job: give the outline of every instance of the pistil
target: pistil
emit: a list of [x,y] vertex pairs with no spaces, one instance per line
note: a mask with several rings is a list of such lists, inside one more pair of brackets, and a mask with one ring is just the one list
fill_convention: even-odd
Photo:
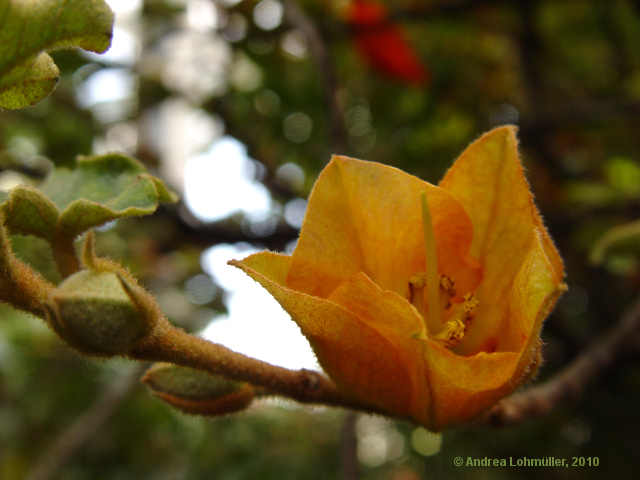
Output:
[[432,217],[427,202],[426,192],[422,192],[421,197],[422,214],[426,264],[426,289],[424,293],[426,294],[426,313],[425,318],[427,331],[432,332],[436,332],[440,330],[442,326],[441,322],[440,301],[439,295],[440,287],[440,281],[438,273],[438,267],[435,237],[432,221]]
[[432,218],[427,201],[426,193],[421,193],[421,200],[425,253],[425,271],[413,274],[408,280],[408,300],[418,311],[422,315],[426,328],[423,334],[443,344],[449,348],[453,348],[462,340],[478,306],[478,301],[471,292],[467,293],[460,299],[457,295],[454,280],[445,274],[439,274],[435,237]]

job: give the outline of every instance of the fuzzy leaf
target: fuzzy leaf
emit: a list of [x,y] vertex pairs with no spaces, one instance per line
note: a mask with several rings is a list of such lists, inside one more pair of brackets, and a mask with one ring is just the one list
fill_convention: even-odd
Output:
[[49,239],[54,234],[59,215],[57,207],[42,193],[35,188],[23,185],[19,185],[12,189],[9,193],[7,200],[0,205],[5,217],[7,227],[14,233],[35,235],[42,238]]
[[50,56],[44,52],[58,49],[78,47],[99,53],[103,52],[110,46],[113,22],[113,13],[103,0],[69,0],[62,2],[55,0],[0,0],[0,108],[15,109],[35,104],[51,92],[59,78],[59,71]]
[[50,198],[60,211],[60,215],[58,229],[70,236],[74,236],[86,230],[112,220],[125,217],[146,215],[154,212],[160,203],[176,201],[176,196],[158,179],[149,174],[141,164],[134,159],[121,154],[109,154],[100,156],[78,157],[74,170],[63,167],[56,168],[41,186],[41,190]]
[[30,266],[47,280],[54,284],[60,283],[62,279],[55,262],[50,244],[46,240],[30,235],[11,235],[11,247],[16,257]]

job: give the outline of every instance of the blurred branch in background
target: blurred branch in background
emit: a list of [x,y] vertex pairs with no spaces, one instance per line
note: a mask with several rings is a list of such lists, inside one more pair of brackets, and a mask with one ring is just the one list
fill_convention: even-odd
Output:
[[157,218],[173,226],[176,230],[175,235],[166,245],[159,241],[158,248],[162,251],[171,251],[176,240],[205,248],[221,243],[258,242],[273,251],[283,251],[288,243],[296,239],[299,231],[281,221],[274,230],[266,235],[251,235],[241,229],[231,220],[225,220],[217,222],[205,222],[195,217],[184,204],[180,202],[179,206],[163,208],[156,214]]
[[74,422],[70,424],[68,428],[59,433],[46,450],[39,455],[29,473],[28,480],[47,480],[55,477],[59,470],[73,458],[93,437],[100,436],[100,431],[103,426],[117,411],[123,402],[139,384],[139,379],[147,366],[143,364],[138,364],[128,373],[117,381],[108,383],[89,408],[77,417]]
[[589,383],[594,383],[625,354],[636,349],[640,330],[640,299],[637,299],[622,317],[617,325],[601,339],[596,341],[568,365],[542,384],[536,385],[506,398],[488,412],[485,417],[486,422],[496,426],[512,425],[550,413],[553,409],[580,397]]
[[342,480],[358,480],[359,476],[358,460],[357,455],[357,447],[356,424],[358,417],[358,413],[354,411],[347,411],[342,424],[341,441]]
[[327,122],[331,130],[331,147],[333,152],[348,153],[347,140],[348,136],[345,124],[344,114],[338,99],[339,90],[337,77],[330,52],[319,31],[311,20],[293,0],[284,0],[285,18],[302,32],[308,43],[318,74],[322,80],[325,101],[328,111]]

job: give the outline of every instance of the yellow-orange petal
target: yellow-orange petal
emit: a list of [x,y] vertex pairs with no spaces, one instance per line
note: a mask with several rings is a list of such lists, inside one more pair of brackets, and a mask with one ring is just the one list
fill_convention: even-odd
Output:
[[[421,423],[428,424],[429,401],[430,397],[428,387],[423,351],[424,346],[425,328],[422,318],[415,308],[404,298],[394,292],[382,289],[363,273],[359,273],[344,282],[330,295],[329,300],[338,304],[357,316],[361,322],[374,329],[389,342],[397,353],[398,359],[410,374],[410,398],[407,405],[407,410],[403,412],[396,412],[397,415],[408,416]],[[397,381],[391,377],[390,382]],[[398,394],[404,390],[399,388]],[[366,346],[370,349],[374,346]]]
[[373,162],[368,162],[336,155],[321,173],[311,193],[299,241],[295,250],[287,282],[291,288],[325,298],[344,280],[361,271],[365,273],[382,289],[395,291],[404,297],[407,293],[409,276],[425,269],[425,255],[420,204],[420,195],[426,191],[434,228],[440,272],[454,278],[461,291],[471,290],[479,281],[480,269],[468,256],[472,235],[472,225],[464,209],[448,192],[392,167]]
[[431,391],[431,410],[428,415],[431,419],[430,429],[439,430],[446,426],[463,423],[473,418],[513,390],[517,384],[512,383],[517,370],[519,355],[513,352],[480,353],[466,357],[460,356],[436,342],[427,339],[428,344],[425,350],[426,367]]
[[370,405],[393,415],[409,416],[412,391],[412,376],[405,360],[406,353],[401,350],[377,330],[343,307],[334,302],[290,289],[284,283],[284,276],[290,265],[291,257],[267,252],[262,252],[250,256],[241,261],[232,261],[231,264],[241,269],[264,287],[292,317],[310,343],[322,367],[343,392],[365,405]]
[[471,219],[473,226],[473,240],[470,253],[483,265],[483,279],[477,293],[480,304],[476,318],[469,328],[460,351],[466,354],[477,353],[499,324],[508,319],[504,299],[508,297],[513,282],[527,255],[536,230],[541,231],[544,250],[549,260],[550,269],[556,281],[560,282],[563,276],[563,264],[557,251],[546,231],[535,205],[518,156],[515,126],[498,127],[487,133],[470,145],[461,155],[440,182],[440,186],[450,192],[464,207]]
[[509,299],[509,319],[503,326],[498,342],[498,350],[509,350],[522,352],[518,370],[524,373],[536,355],[540,340],[540,333],[544,319],[548,316],[562,293],[566,290],[566,285],[558,279],[552,266],[553,260],[548,257],[543,232],[536,231],[533,245],[515,279]]
[[494,353],[481,352],[470,356],[462,356],[444,348],[439,344],[429,341],[430,346],[427,350],[427,370],[430,380],[434,409],[432,413],[437,429],[449,424],[463,422],[472,418],[509,393],[527,378],[532,364],[536,362],[540,340],[539,335],[542,323],[565,288],[557,279],[551,261],[546,254],[542,232],[536,231],[532,243],[516,276],[508,296],[502,300],[506,306],[505,316],[500,323],[484,322],[488,325],[497,327],[489,332],[483,350],[498,350]]
[[342,306],[372,326],[386,334],[406,338],[421,337],[426,334],[424,320],[418,311],[406,299],[395,292],[388,290],[384,290],[377,285],[364,273],[360,272],[345,281],[330,295],[328,299]]

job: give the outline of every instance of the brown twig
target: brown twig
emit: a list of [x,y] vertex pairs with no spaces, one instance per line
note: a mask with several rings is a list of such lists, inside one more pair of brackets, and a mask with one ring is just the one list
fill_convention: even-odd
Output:
[[201,221],[194,216],[182,202],[176,206],[164,206],[156,212],[150,221],[157,221],[162,222],[173,230],[170,236],[155,239],[157,248],[162,252],[176,250],[176,245],[185,243],[205,248],[222,243],[228,243],[249,242],[261,245],[273,251],[283,251],[288,243],[298,238],[299,231],[282,221],[271,231],[264,235],[252,234],[240,225],[238,221],[229,218],[214,222]]
[[128,354],[132,358],[140,360],[163,361],[198,369],[240,380],[262,387],[277,394],[286,396],[300,402],[342,406],[349,408],[365,408],[345,397],[327,377],[317,372],[309,370],[292,370],[274,365],[236,352],[223,346],[189,334],[164,322],[160,322],[153,333]]
[[546,382],[523,391],[505,399],[489,411],[484,418],[488,423],[498,426],[517,424],[527,419],[547,414],[560,403],[571,401],[579,397],[590,381],[596,378],[605,370],[610,367],[619,355],[637,346],[638,331],[640,330],[640,298],[623,314],[618,325],[613,328],[606,336],[587,349],[566,367]]
[[120,381],[109,384],[95,402],[66,429],[57,436],[50,445],[40,456],[36,461],[26,480],[46,480],[53,477],[73,456],[101,427],[114,413],[138,383],[138,379],[144,369],[141,365],[132,370],[130,374]]
[[359,476],[357,454],[357,447],[356,424],[358,415],[355,411],[347,412],[343,420],[341,435],[341,449],[342,471],[342,480],[358,480]]

